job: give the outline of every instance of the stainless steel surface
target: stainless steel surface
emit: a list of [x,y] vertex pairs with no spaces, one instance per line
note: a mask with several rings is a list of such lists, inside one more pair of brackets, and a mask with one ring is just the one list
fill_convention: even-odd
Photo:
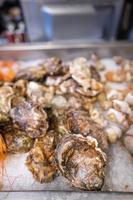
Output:
[[0,46],[0,58],[9,59],[23,60],[36,59],[42,59],[49,56],[58,56],[65,60],[69,60],[74,58],[78,56],[84,56],[88,58],[91,54],[96,52],[100,57],[109,57],[115,55],[125,56],[125,57],[129,58],[133,58],[133,43],[125,42],[110,42],[112,43],[104,42],[94,42],[90,43],[89,41],[83,41],[82,40],[75,42],[71,41],[65,42],[57,42],[59,43],[53,42],[41,43],[29,44],[31,43],[26,44],[12,45],[4,46]]

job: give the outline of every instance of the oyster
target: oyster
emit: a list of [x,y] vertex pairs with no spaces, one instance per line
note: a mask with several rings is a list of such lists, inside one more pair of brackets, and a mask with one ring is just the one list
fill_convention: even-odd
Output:
[[65,112],[66,114],[66,108],[61,107],[59,108],[56,107],[55,109],[53,106],[51,114],[49,121],[50,122],[50,126],[54,128],[56,131],[62,135],[67,133],[68,131],[65,125],[66,121],[66,117]]
[[90,86],[91,82],[90,84],[91,78],[91,73],[87,63],[87,60],[85,58],[81,57],[76,59],[75,59],[70,66],[70,73],[73,79],[80,85],[85,89],[85,92],[89,87],[90,89],[91,84]]
[[45,135],[48,128],[47,118],[47,114],[46,113],[42,108],[37,105],[32,105],[34,104],[25,101],[19,104],[10,111],[10,115],[12,119],[15,126],[19,129],[25,132],[26,135],[32,138],[40,137],[41,136]]
[[27,136],[21,131],[12,127],[12,129],[5,132],[4,135],[4,139],[7,147],[7,151],[12,153],[25,152],[29,151],[32,148],[33,144],[33,139]]
[[131,106],[133,106],[133,93],[128,93],[125,98],[125,101]]
[[47,74],[52,75],[57,75],[61,73],[62,71],[62,61],[57,57],[50,57],[52,58],[47,58],[44,62],[43,64]]
[[95,96],[101,92],[102,90],[103,92],[103,86],[101,82],[100,84],[100,76],[95,67],[91,66],[89,66],[88,61],[84,58],[81,57],[74,60],[72,64],[70,66],[70,73],[72,77],[72,78],[81,86],[77,88],[76,91],[83,95],[88,96]]
[[125,146],[129,152],[133,155],[133,125],[131,125],[127,132],[125,134],[123,140]]
[[116,124],[109,124],[105,127],[104,131],[107,135],[108,141],[111,143],[116,143],[116,142],[120,137],[121,139],[122,133],[122,129]]
[[26,94],[28,99],[33,102],[39,105],[42,105],[44,107],[49,107],[51,103],[53,97],[54,91],[52,87],[49,87],[49,88],[37,83],[38,82],[34,82],[32,81],[27,84],[27,89]]
[[45,77],[46,73],[46,71],[43,65],[39,65],[41,66],[34,67],[30,67],[23,69],[19,70],[17,74],[16,75],[15,80],[23,79],[26,80],[34,80],[38,81],[43,79]]
[[35,140],[35,142],[34,146],[29,153],[27,158],[26,161],[26,165],[33,175],[34,178],[38,181],[42,183],[44,182],[48,182],[52,181],[57,174],[57,167],[55,161],[55,148],[57,143],[58,137],[57,133],[55,131],[51,130],[52,131],[48,131],[46,135],[43,137]]
[[58,109],[63,108],[67,108],[68,106],[66,98],[60,95],[55,95],[52,100],[52,106],[55,108],[60,108]]
[[115,109],[121,112],[126,114],[130,114],[131,112],[131,108],[130,108],[128,103],[125,101],[123,101],[115,99],[114,101],[113,99],[113,105],[114,109]]
[[14,84],[13,87],[15,94],[17,94],[19,96],[24,96],[22,97],[26,96],[27,82],[26,80],[20,79],[21,80],[17,80]]
[[56,150],[57,154],[56,157],[60,172],[61,171],[62,175],[68,179],[72,186],[77,187],[81,189],[92,190],[100,190],[102,187],[104,180],[104,169],[106,162],[106,155],[105,153],[101,151],[101,149],[97,147],[97,141],[93,138],[89,136],[90,137],[84,138],[83,136],[79,135],[67,135],[63,137]]
[[98,140],[99,147],[103,149],[107,149],[108,146],[106,136],[102,128],[99,124],[95,122],[91,119],[89,118],[89,114],[87,112],[79,110],[69,110],[66,114],[66,119],[65,123],[66,129],[74,133],[75,134],[80,134],[86,137],[87,136],[91,136]]
[[99,82],[101,79],[100,75],[96,69],[96,67],[92,66],[90,66],[90,68],[91,78],[94,79]]
[[76,89],[77,85],[77,84],[73,79],[69,79],[64,81],[60,84],[59,88],[62,94],[63,93],[74,93]]
[[11,86],[6,85],[2,85],[4,86],[0,87],[0,123],[3,123],[9,121],[10,115],[9,117],[9,112],[11,109],[11,102],[14,95],[14,92]]
[[126,119],[126,117],[124,113],[120,112],[115,109],[111,108],[110,107],[107,111],[106,115],[105,116],[107,120],[120,124],[123,124]]
[[85,88],[79,87],[76,88],[76,92],[80,93],[78,94],[91,98],[89,97],[94,97],[99,95],[103,90],[103,85],[101,83],[97,82],[93,79],[92,78],[90,85],[91,83],[91,88],[89,88],[86,90],[83,89]]

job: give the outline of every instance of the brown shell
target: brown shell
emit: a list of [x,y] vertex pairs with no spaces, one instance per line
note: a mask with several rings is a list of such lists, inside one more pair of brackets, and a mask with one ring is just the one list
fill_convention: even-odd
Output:
[[84,111],[78,110],[69,110],[66,115],[67,115],[66,126],[67,130],[69,130],[75,134],[80,134],[86,137],[87,136],[91,136],[98,140],[99,147],[103,149],[107,149],[108,146],[106,137],[103,131],[103,130],[99,124],[95,122],[90,119],[88,113]]
[[32,138],[40,137],[41,136],[45,135],[48,128],[47,118],[47,114],[45,112],[41,107],[34,105],[31,103],[25,101],[21,103],[11,110],[10,115],[14,123],[17,127],[19,129],[25,132],[26,135]]
[[44,62],[43,64],[47,74],[52,75],[57,75],[61,73],[62,65],[62,61],[57,57],[50,57],[52,58],[47,58]]
[[72,185],[81,189],[94,190],[100,190],[103,184],[104,180],[104,168],[106,161],[106,155],[100,149],[96,147],[96,141],[94,138],[90,137],[89,138],[85,138],[81,135],[67,135],[62,138],[62,139],[60,143],[57,148],[57,153],[56,155],[59,168],[63,176],[67,178]]
[[32,81],[28,83],[27,86],[26,95],[28,100],[29,100],[36,104],[40,105],[44,107],[49,107],[51,103],[53,96],[53,92],[54,92],[52,87],[49,87],[49,88],[42,85],[36,82]]
[[46,71],[44,67],[45,66],[40,65],[42,66],[32,67],[31,67],[19,70],[15,78],[15,80],[23,79],[24,80],[38,80],[36,81],[41,80],[45,77],[46,74]]
[[4,123],[8,123],[10,120],[9,111],[10,113],[11,107],[12,99],[14,95],[14,92],[11,86],[5,84],[1,87],[0,88],[0,126],[4,124]]
[[43,137],[39,139],[36,139],[35,142],[34,146],[29,153],[27,158],[26,161],[26,165],[33,175],[34,178],[38,181],[42,183],[44,182],[48,182],[52,181],[57,174],[57,167],[55,161],[55,149],[58,138],[58,136],[56,132],[52,130],[50,131],[48,131],[47,134]]

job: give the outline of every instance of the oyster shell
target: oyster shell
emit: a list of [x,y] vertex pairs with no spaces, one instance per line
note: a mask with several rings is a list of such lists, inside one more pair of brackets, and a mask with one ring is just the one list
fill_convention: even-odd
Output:
[[31,103],[25,101],[21,103],[15,107],[10,111],[10,115],[12,119],[15,126],[19,129],[25,132],[26,135],[32,138],[40,137],[46,134],[47,128],[48,130],[47,116],[46,112],[40,107],[38,105],[34,105]]
[[122,129],[116,124],[108,124],[106,128],[105,126],[104,132],[107,134],[108,141],[111,143],[115,143],[120,137],[121,139],[122,133]]
[[50,131],[48,131],[46,135],[43,137],[35,140],[35,142],[34,146],[29,153],[26,160],[26,165],[33,175],[34,178],[38,181],[42,183],[44,182],[48,182],[52,181],[57,174],[58,171],[57,168],[55,161],[55,149],[58,138],[58,136],[56,132],[52,130]]
[[113,105],[114,109],[115,109],[121,112],[126,114],[130,114],[131,112],[131,108],[130,108],[128,103],[125,101],[121,101],[116,99],[114,100],[113,101]]
[[19,130],[12,127],[12,129],[11,130],[7,130],[7,132],[5,129],[4,135],[4,139],[7,147],[7,151],[11,153],[26,152],[27,152],[32,148],[33,144],[33,139],[32,139],[24,134],[23,132]]
[[125,98],[125,101],[131,106],[133,106],[133,93],[128,93]]
[[36,104],[40,105],[44,107],[49,107],[51,103],[53,97],[54,91],[52,87],[49,87],[49,88],[42,85],[36,82],[31,81],[31,83],[30,81],[27,85],[26,96],[27,94],[27,99],[31,101]]
[[91,73],[89,68],[87,64],[87,60],[85,58],[81,57],[76,59],[75,59],[70,66],[70,73],[73,79],[80,85],[85,89],[85,91],[89,88],[90,88]]
[[129,152],[133,155],[133,125],[131,125],[128,130],[124,135],[123,141],[125,146]]
[[34,80],[38,81],[43,79],[45,77],[46,73],[46,71],[43,65],[39,65],[41,66],[34,67],[30,67],[23,69],[19,70],[17,74],[16,75],[15,80],[23,79],[24,80]]
[[69,79],[64,81],[60,84],[59,88],[62,93],[74,93],[76,89],[77,85],[77,84],[73,79]]
[[44,62],[43,64],[47,74],[52,75],[57,75],[61,73],[62,73],[62,61],[57,57],[50,57],[52,58],[47,58]]
[[11,109],[11,103],[13,102],[11,102],[14,95],[14,92],[11,86],[6,85],[2,85],[4,86],[0,87],[0,124],[2,124],[9,121],[10,119],[9,112]]
[[89,118],[89,114],[87,112],[79,110],[69,110],[66,114],[66,119],[65,123],[66,129],[70,131],[75,134],[80,134],[86,137],[87,136],[91,136],[97,139],[98,143],[100,148],[105,149],[107,149],[108,146],[106,136],[102,128],[99,124],[95,122],[91,119]]
[[62,175],[68,179],[72,186],[77,187],[81,189],[92,190],[100,190],[102,187],[104,180],[104,169],[106,162],[106,157],[105,153],[101,151],[101,149],[97,147],[97,142],[94,138],[90,137],[84,138],[83,136],[79,135],[67,135],[63,137],[56,150],[57,154],[56,155],[58,165]]
[[17,80],[14,84],[13,87],[15,94],[15,95],[22,96],[24,97],[26,94],[27,84],[27,80],[19,79],[21,80]]

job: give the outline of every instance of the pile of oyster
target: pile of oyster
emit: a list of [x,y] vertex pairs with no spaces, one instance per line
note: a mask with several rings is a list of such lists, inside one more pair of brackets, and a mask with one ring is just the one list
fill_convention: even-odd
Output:
[[[82,189],[89,190],[101,190],[104,182],[105,173],[104,173],[107,162],[107,152],[109,148],[109,143],[115,143],[118,139],[122,139],[128,150],[133,153],[133,98],[133,94],[132,79],[133,81],[132,61],[117,57],[112,59],[114,63],[118,65],[118,70],[107,72],[104,62],[93,54],[90,60],[81,57],[69,62],[64,63],[58,58],[49,58],[37,66],[19,70],[14,80],[10,83],[1,83],[0,90],[0,124],[1,134],[5,142],[8,152],[13,153],[28,152],[27,158],[25,163],[28,169],[36,180],[42,183],[51,181],[60,174],[65,177],[72,186]],[[126,89],[122,90],[109,87],[107,82],[120,83],[125,81],[127,85]],[[120,76],[118,81],[117,72]],[[109,73],[114,77],[110,78]]]

